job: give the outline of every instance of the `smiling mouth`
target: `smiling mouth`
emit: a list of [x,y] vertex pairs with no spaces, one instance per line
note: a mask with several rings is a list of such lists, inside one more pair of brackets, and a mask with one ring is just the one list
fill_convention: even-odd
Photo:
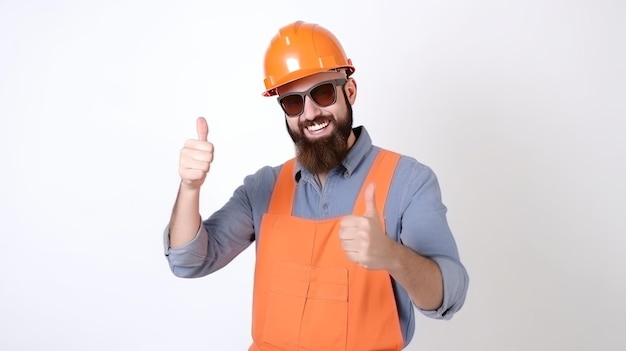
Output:
[[328,126],[330,125],[330,121],[326,120],[327,121],[319,122],[314,122],[306,127],[307,131],[314,133],[324,129]]

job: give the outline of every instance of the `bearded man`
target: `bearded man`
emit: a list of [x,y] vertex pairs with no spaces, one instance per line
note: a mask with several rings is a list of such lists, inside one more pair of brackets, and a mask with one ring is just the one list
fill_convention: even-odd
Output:
[[208,127],[205,118],[199,118],[196,125],[198,137],[187,141],[180,154],[179,172],[181,180],[177,199],[164,235],[165,252],[172,272],[181,277],[205,276],[223,267],[252,243],[257,242],[253,300],[252,350],[401,350],[412,340],[415,329],[414,308],[431,318],[449,319],[463,306],[468,286],[468,275],[460,260],[456,244],[448,224],[437,178],[431,169],[413,158],[373,145],[367,130],[362,126],[353,128],[352,106],[357,97],[357,85],[352,75],[356,71],[336,37],[328,30],[318,25],[298,21],[282,27],[270,43],[265,56],[265,96],[276,96],[296,150],[295,157],[276,167],[265,167],[246,178],[223,207],[203,220],[199,210],[199,193],[213,159],[213,144],[207,139]]

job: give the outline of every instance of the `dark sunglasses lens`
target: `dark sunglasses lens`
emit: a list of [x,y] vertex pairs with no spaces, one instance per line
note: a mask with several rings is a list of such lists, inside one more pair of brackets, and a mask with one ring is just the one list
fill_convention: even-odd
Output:
[[301,96],[297,95],[290,95],[282,98],[280,102],[286,114],[290,116],[294,116],[300,114],[302,110],[303,106],[303,100]]
[[310,93],[311,98],[315,101],[316,104],[322,107],[327,107],[335,102],[335,86],[331,83],[327,83],[319,86],[313,89]]

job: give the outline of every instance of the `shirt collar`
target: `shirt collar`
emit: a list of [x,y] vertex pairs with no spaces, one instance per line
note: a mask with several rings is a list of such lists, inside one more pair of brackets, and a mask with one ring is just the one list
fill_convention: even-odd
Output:
[[[355,143],[353,144],[348,153],[342,162],[342,165],[345,170],[345,176],[349,177],[361,163],[365,158],[369,152],[372,146],[372,141],[365,127],[360,126],[353,129],[356,139]],[[314,179],[314,175],[312,174],[297,161],[294,173],[294,178],[297,183],[301,178],[310,179]]]

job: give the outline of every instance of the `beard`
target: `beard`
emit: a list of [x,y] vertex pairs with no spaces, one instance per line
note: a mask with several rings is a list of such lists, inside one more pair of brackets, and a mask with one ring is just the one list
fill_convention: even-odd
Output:
[[[351,106],[344,94],[346,102],[346,113],[338,119],[331,115],[327,115],[321,116],[312,121],[301,121],[298,125],[298,132],[293,131],[286,122],[288,132],[294,142],[296,149],[296,157],[299,163],[313,174],[326,173],[335,167],[342,163],[348,152],[348,139],[352,129],[352,110]],[[327,120],[336,127],[329,136],[312,140],[307,138],[304,131],[307,126],[313,123]]]

